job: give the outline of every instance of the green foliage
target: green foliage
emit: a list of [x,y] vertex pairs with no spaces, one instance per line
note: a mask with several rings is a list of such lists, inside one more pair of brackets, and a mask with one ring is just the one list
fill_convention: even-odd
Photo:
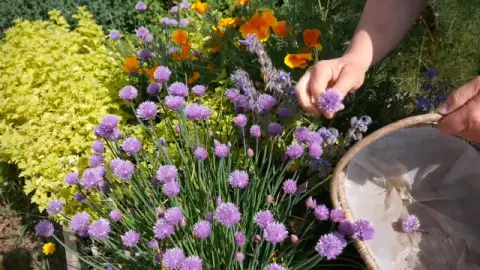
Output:
[[[104,30],[111,29],[118,29],[124,31],[132,31],[140,21],[144,21],[144,16],[138,14],[135,9],[135,4],[139,1],[135,0],[45,0],[2,0],[2,6],[6,8],[0,9],[0,30],[6,29],[11,26],[14,20],[20,18],[27,20],[32,20],[47,19],[49,11],[54,9],[59,10],[68,18],[69,24],[74,26],[77,22],[71,17],[80,6],[87,6],[89,10],[93,13],[95,19],[99,25],[103,26]],[[163,12],[163,5],[162,1],[151,1],[154,3],[147,1],[150,9],[157,13]]]
[[[65,198],[71,194],[71,190],[62,181],[66,173],[86,167],[86,155],[93,140],[92,129],[101,117],[112,111],[116,111],[118,107],[116,100],[117,90],[124,81],[121,68],[104,45],[104,35],[100,27],[92,19],[92,15],[81,7],[74,16],[77,20],[77,27],[70,32],[68,23],[58,10],[50,12],[50,21],[16,21],[16,25],[7,31],[5,41],[0,47],[1,61],[0,90],[0,156],[4,161],[17,164],[25,181],[24,191],[28,193],[33,192],[32,201],[43,209],[50,200],[50,196]],[[75,205],[70,200],[66,200],[68,211]]]

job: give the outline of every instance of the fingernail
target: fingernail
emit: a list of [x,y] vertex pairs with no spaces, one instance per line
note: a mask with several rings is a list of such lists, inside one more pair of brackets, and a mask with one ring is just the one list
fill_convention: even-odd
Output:
[[443,103],[437,108],[437,112],[441,114],[446,114],[448,111],[448,105],[447,103]]

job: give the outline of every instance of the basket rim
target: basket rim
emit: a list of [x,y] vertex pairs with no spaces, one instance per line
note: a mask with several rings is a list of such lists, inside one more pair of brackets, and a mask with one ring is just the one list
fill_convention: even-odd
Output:
[[[435,113],[430,113],[406,118],[388,125],[372,133],[351,147],[339,161],[334,170],[330,187],[330,195],[334,210],[335,209],[344,210],[346,219],[353,221],[353,216],[348,202],[346,198],[345,189],[345,169],[350,161],[363,149],[372,143],[395,131],[407,128],[424,127],[434,127],[438,121],[442,118],[442,115]],[[353,242],[361,257],[365,263],[368,269],[380,269],[374,258],[371,249],[363,241],[355,240]],[[475,148],[480,151],[480,145],[472,141],[459,138],[467,142]]]

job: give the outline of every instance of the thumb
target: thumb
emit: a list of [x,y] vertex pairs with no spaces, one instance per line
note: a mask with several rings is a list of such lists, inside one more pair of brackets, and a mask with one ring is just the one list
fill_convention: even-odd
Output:
[[345,69],[342,69],[338,77],[338,78],[332,88],[336,90],[341,94],[342,98],[343,99],[349,92],[353,90],[357,90],[361,85],[363,82],[364,74],[362,74],[359,82],[359,75],[347,68],[343,68]]
[[450,94],[445,103],[441,104],[438,108],[438,112],[441,114],[448,114],[456,110],[466,104],[466,103],[480,92],[480,76],[461,87],[456,90],[451,94]]

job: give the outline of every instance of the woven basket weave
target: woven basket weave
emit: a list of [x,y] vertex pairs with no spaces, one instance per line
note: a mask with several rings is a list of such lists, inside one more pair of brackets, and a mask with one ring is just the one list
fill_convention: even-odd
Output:
[[[374,132],[356,144],[342,157],[334,170],[330,189],[332,202],[335,209],[344,210],[347,220],[353,220],[351,209],[347,200],[346,201],[345,186],[345,169],[347,168],[348,164],[361,150],[365,148],[373,142],[395,131],[407,128],[424,127],[435,127],[437,122],[442,116],[438,114],[425,114],[404,119],[384,127]],[[380,269],[375,261],[371,251],[367,245],[362,241],[354,240],[354,245],[359,252],[362,258],[366,264],[368,269]],[[478,150],[480,150],[480,145],[477,144],[471,141],[466,141],[471,145]]]

